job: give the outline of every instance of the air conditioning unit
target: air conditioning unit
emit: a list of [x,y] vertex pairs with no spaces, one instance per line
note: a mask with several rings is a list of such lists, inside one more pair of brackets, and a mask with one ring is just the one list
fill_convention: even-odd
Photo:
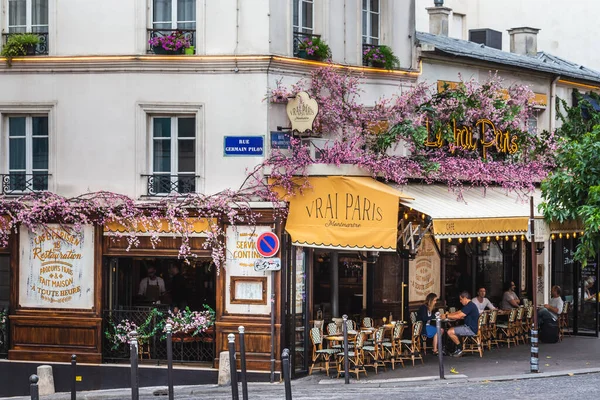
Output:
[[308,146],[312,160],[317,160],[321,159],[323,154],[323,150],[328,147],[330,140],[321,138],[306,138],[302,139],[302,146]]

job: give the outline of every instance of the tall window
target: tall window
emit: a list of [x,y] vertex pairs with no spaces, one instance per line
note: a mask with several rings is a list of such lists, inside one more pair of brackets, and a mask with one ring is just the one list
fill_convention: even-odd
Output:
[[362,20],[363,44],[379,45],[380,35],[380,0],[362,0]]
[[10,178],[9,190],[17,192],[47,190],[48,186],[49,143],[48,124],[48,116],[26,116],[20,115],[8,117],[8,170]]
[[196,30],[196,0],[153,0],[153,29],[183,29]]
[[178,116],[174,117],[154,116],[152,120],[152,180],[149,184],[150,194],[187,193],[196,192],[196,119],[192,116]]
[[293,0],[293,31],[296,32],[308,34],[312,34],[314,29],[313,12],[313,0]]
[[48,33],[48,0],[8,0],[8,33],[24,33],[28,32],[37,33]]

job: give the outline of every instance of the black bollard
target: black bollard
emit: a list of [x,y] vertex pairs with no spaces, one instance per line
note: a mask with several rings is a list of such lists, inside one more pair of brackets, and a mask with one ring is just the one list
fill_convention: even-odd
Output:
[[538,330],[531,328],[531,341],[530,364],[530,373],[539,373],[539,358],[538,335]]
[[138,370],[138,349],[137,332],[133,331],[129,333],[130,339],[130,352],[131,374],[131,384],[132,400],[139,400],[139,393]]
[[440,380],[441,379],[445,379],[444,374],[443,351],[442,339],[441,324],[441,317],[439,312],[436,312],[435,317],[436,315],[436,325],[437,333],[438,349],[439,371]]
[[37,375],[33,374],[34,375],[31,375],[29,379],[30,385],[30,392],[31,400],[39,400],[39,392],[38,383],[39,379]]
[[285,390],[285,400],[292,400],[291,382],[290,369],[290,354],[289,349],[285,348],[282,353],[282,366],[284,378]]
[[77,362],[77,357],[74,353],[71,358],[71,368],[72,372],[71,389],[71,400],[76,400],[76,382],[77,370],[76,366]]
[[242,392],[242,396],[243,400],[248,400],[248,389],[246,373],[246,365],[245,342],[245,330],[244,326],[239,326],[238,329],[239,333],[240,347],[241,374]]
[[343,341],[344,363],[344,370],[345,384],[349,384],[349,372],[348,343],[348,334],[347,323],[348,317],[347,315],[343,315],[343,328],[342,326],[343,334]]
[[237,379],[236,357],[235,352],[235,337],[233,333],[228,335],[228,344],[230,367],[231,380],[232,394],[232,400],[239,400],[238,384]]
[[174,400],[173,375],[173,357],[172,334],[172,325],[168,322],[165,327],[167,335],[166,342],[167,348],[167,353],[168,373],[167,377],[168,381],[168,396],[169,400]]

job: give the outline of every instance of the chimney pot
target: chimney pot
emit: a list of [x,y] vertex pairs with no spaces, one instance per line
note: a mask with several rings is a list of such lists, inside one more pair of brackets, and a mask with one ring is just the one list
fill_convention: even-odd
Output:
[[534,57],[537,55],[537,35],[540,29],[528,27],[516,27],[508,30],[510,38],[510,52],[512,53]]
[[[452,10],[451,8],[441,6],[432,7],[426,8],[429,15],[429,32],[435,35],[448,36],[449,28],[449,16]],[[443,0],[441,3],[443,4]]]

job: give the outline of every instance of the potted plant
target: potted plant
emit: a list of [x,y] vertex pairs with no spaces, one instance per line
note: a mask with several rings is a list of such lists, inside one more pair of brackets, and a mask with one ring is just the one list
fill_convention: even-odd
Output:
[[152,48],[154,54],[183,54],[186,49],[190,47],[191,44],[189,38],[185,36],[183,32],[179,31],[175,31],[170,34],[163,36],[155,36],[149,40],[149,44]]
[[166,324],[171,324],[172,328],[172,334],[176,337],[191,336],[195,336],[206,331],[210,327],[214,324],[215,313],[209,306],[204,305],[205,311],[191,311],[188,306],[182,311],[178,311],[176,314],[170,311],[164,323],[164,337],[166,337]]
[[39,37],[37,34],[27,33],[21,33],[19,34],[11,34],[8,38],[6,43],[2,49],[1,56],[6,57],[7,65],[11,65],[12,58],[27,55],[34,55],[36,47],[39,43]]
[[381,45],[383,46],[369,46],[364,49],[363,54],[363,61],[368,65],[377,68],[384,68],[390,70],[394,69],[399,68],[400,64],[399,60],[394,54],[392,50],[389,46]]
[[156,309],[152,309],[143,323],[139,325],[134,322],[127,319],[122,320],[116,325],[111,321],[109,321],[109,327],[105,332],[105,336],[112,344],[112,350],[115,350],[124,344],[130,344],[131,337],[130,335],[134,330],[137,334],[138,344],[143,345],[149,342],[152,337],[161,330],[163,325],[162,315],[163,314]]
[[305,38],[299,43],[298,48],[298,57],[306,59],[322,61],[331,57],[331,53],[330,48],[325,41],[324,41],[319,37],[316,36],[311,38]]

